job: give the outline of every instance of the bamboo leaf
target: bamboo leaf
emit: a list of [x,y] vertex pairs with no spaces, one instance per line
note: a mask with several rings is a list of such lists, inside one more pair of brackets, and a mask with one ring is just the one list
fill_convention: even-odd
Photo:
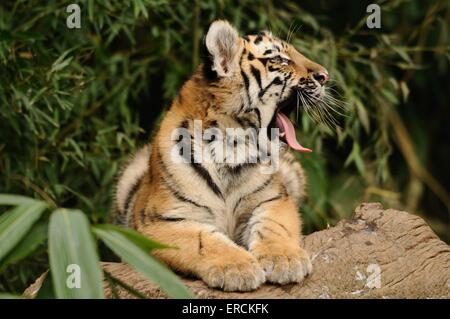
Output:
[[401,83],[400,81],[400,87],[402,95],[403,100],[405,103],[408,99],[410,92],[409,88],[406,82],[402,81]]
[[154,241],[134,230],[129,228],[125,228],[114,225],[109,224],[99,225],[95,227],[105,230],[109,230],[117,232],[123,235],[128,239],[143,249],[143,250],[150,251],[154,249],[175,248],[171,246],[167,245]]
[[13,264],[25,258],[31,254],[36,251],[39,246],[44,243],[47,237],[47,224],[38,222],[32,228],[16,246],[5,257],[0,263],[0,272],[6,267],[11,264]]
[[370,125],[369,116],[367,111],[365,107],[359,99],[355,99],[355,103],[358,114],[358,116],[365,131],[368,133],[370,132]]
[[19,241],[25,236],[32,226],[40,217],[47,206],[44,202],[36,201],[35,202],[18,206],[6,213],[8,215],[2,217],[0,225],[0,260],[2,260]]
[[194,298],[193,294],[186,288],[176,275],[171,272],[172,271],[162,264],[153,257],[149,255],[132,241],[120,232],[110,229],[103,229],[99,227],[95,227],[94,232],[108,247],[125,261],[163,289],[170,297],[177,298]]
[[23,299],[23,297],[19,295],[17,295],[6,293],[0,293],[0,299]]
[[58,209],[52,213],[50,220],[49,233],[49,256],[52,279],[56,297],[59,298],[104,298],[101,270],[94,240],[89,228],[88,220],[82,212],[78,210]]
[[0,205],[8,205],[15,206],[24,204],[28,204],[36,202],[37,201],[29,197],[18,195],[4,194],[0,194]]
[[117,295],[117,291],[116,286],[118,285],[129,292],[132,295],[136,296],[137,298],[144,299],[148,299],[148,297],[122,281],[108,273],[108,272],[104,271],[104,275],[106,279],[107,279],[110,286],[113,297],[113,299],[119,299],[121,298]]

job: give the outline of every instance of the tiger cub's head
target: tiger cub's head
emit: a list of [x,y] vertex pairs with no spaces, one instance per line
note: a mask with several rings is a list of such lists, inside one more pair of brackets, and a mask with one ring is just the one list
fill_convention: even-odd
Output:
[[301,146],[296,139],[294,128],[289,118],[290,113],[296,108],[302,107],[309,108],[321,104],[325,94],[325,85],[329,78],[327,70],[322,66],[310,60],[297,51],[293,46],[265,31],[257,34],[240,37],[236,29],[226,21],[219,20],[212,23],[207,33],[205,41],[209,56],[203,65],[204,76],[219,90],[223,100],[222,111],[237,117],[247,118],[249,113],[256,113],[257,123],[253,123],[259,127],[280,128],[280,135],[291,148],[306,152],[311,151]]

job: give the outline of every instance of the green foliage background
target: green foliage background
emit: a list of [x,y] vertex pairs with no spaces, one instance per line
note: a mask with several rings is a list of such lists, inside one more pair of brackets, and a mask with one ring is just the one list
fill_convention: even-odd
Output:
[[[387,207],[404,209],[422,216],[444,240],[450,241],[450,198],[448,194],[450,175],[449,117],[450,5],[448,1],[395,0],[378,2],[382,9],[382,29],[368,29],[365,24],[367,1],[314,0],[297,2],[289,1],[245,0],[241,1],[87,0],[71,1],[1,0],[0,8],[0,192],[22,194],[43,200],[53,207],[77,208],[87,212],[91,224],[106,222],[109,213],[115,176],[122,161],[141,144],[147,141],[172,98],[200,61],[204,35],[210,22],[218,18],[228,18],[243,34],[268,28],[284,39],[291,31],[293,44],[307,56],[327,67],[334,81],[337,96],[346,103],[346,116],[336,116],[341,127],[331,130],[302,114],[299,129],[303,144],[315,149],[313,155],[299,155],[309,175],[309,200],[302,210],[306,232],[321,229],[351,215],[356,205],[362,201],[380,201]],[[45,247],[37,248],[32,256],[2,271],[0,275],[0,291],[19,292],[42,271],[48,268]],[[82,10],[82,29],[66,28],[66,5],[78,3]]]

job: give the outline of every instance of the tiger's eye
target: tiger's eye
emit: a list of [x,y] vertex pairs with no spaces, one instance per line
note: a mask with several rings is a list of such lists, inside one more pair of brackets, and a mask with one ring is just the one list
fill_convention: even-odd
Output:
[[279,63],[280,61],[280,57],[274,57],[270,59],[270,62],[275,63]]
[[289,60],[280,56],[277,56],[272,58],[269,60],[273,63],[275,63],[283,65],[287,65],[289,64]]

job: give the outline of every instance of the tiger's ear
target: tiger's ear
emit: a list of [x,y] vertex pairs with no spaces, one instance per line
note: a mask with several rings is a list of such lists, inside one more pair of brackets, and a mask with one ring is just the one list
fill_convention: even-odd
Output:
[[232,75],[236,69],[238,64],[238,54],[240,51],[240,44],[238,32],[231,24],[223,20],[217,20],[212,23],[206,35],[206,47],[213,59],[213,64],[212,68],[220,77],[228,77]]

